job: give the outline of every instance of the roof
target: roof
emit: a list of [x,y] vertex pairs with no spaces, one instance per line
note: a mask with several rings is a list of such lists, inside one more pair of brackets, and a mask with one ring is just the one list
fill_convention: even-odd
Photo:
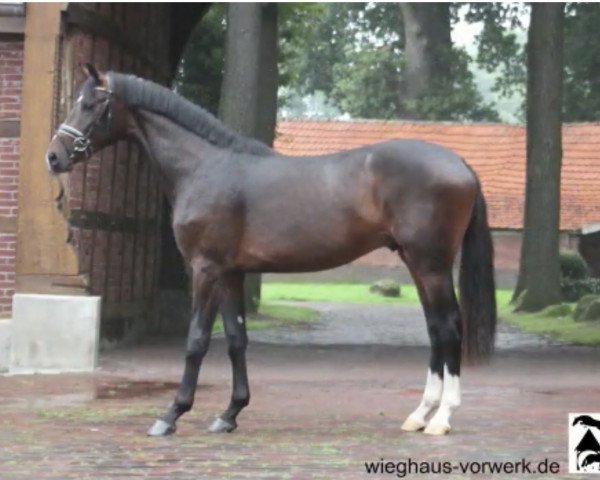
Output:
[[[526,159],[526,134],[524,126],[489,123],[452,123],[381,121],[333,121],[311,120],[286,120],[278,122],[276,134],[275,149],[287,155],[316,155],[354,148],[389,139],[419,139],[443,145],[455,151],[467,161],[478,174],[487,200],[491,227],[497,229],[521,229],[523,221]],[[600,222],[600,123],[564,124],[563,129],[563,161],[561,187],[561,230],[576,230],[587,224]]]

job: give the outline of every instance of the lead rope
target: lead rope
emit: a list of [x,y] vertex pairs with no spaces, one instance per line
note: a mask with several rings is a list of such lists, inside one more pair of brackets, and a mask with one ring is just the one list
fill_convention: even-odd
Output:
[[63,217],[67,225],[67,234],[66,243],[71,244],[73,239],[73,229],[71,223],[70,216],[70,212],[68,203],[68,199],[66,193],[66,189],[61,176],[59,175],[55,176],[59,186],[59,193],[55,199],[56,207],[60,213]]
[[[59,126],[56,134],[59,140],[63,143],[60,134],[73,138],[73,150],[69,156],[72,158],[76,153],[83,152],[88,159],[91,155],[90,142],[87,135],[75,128],[64,123]],[[68,198],[62,176],[58,175],[55,177],[59,186],[59,193],[55,199],[56,207],[64,219],[67,225],[67,234],[66,243],[72,244],[73,238],[73,229],[71,221]]]

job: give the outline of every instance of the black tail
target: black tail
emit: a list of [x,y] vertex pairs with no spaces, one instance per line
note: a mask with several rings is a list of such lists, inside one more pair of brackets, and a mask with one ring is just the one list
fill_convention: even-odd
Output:
[[460,303],[463,322],[463,355],[466,361],[473,362],[481,362],[489,359],[494,349],[495,332],[497,320],[492,239],[488,224],[485,200],[479,186],[471,219],[463,240],[461,265],[459,282],[460,288]]

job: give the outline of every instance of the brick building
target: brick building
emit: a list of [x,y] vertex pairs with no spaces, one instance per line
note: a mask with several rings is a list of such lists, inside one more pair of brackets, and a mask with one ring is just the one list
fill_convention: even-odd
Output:
[[0,318],[10,316],[15,283],[18,201],[17,196],[18,192],[19,156],[20,152],[19,125],[21,110],[21,99],[23,68],[23,57],[24,5],[0,5]]
[[[121,340],[144,328],[155,312],[155,300],[161,277],[161,254],[172,255],[172,243],[162,247],[164,237],[168,238],[167,208],[160,193],[159,180],[136,145],[123,142],[96,155],[59,181],[48,174],[44,154],[52,134],[69,109],[77,87],[84,78],[79,64],[92,61],[99,69],[131,72],[166,85],[170,84],[189,34],[209,8],[209,4],[30,3],[26,4],[0,4],[0,318],[10,317],[13,292],[102,296],[103,338]],[[66,192],[58,203],[61,181]]]
[[[292,155],[317,155],[357,147],[390,139],[420,139],[447,146],[459,154],[472,166],[479,176],[488,205],[489,219],[493,232],[496,256],[496,272],[499,285],[512,286],[518,273],[524,206],[526,157],[526,133],[525,126],[487,123],[474,124],[431,122],[365,121],[322,121],[288,120],[278,122],[275,146],[281,152]],[[565,249],[577,249],[581,227],[600,222],[600,124],[566,124],[563,128],[563,152],[560,236],[561,246]],[[395,254],[383,249],[374,252],[354,262],[352,267],[368,277],[370,266],[377,273],[379,267],[398,268],[398,259]],[[346,267],[343,274],[351,274]]]

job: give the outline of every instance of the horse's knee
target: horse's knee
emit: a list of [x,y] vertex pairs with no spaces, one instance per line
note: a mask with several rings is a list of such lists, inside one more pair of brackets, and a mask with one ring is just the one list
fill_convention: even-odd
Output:
[[188,341],[186,351],[186,359],[192,361],[201,361],[205,354],[207,353],[210,341],[210,334],[203,333],[197,337],[189,338]]
[[243,354],[247,348],[248,340],[246,335],[241,333],[231,333],[226,335],[227,342],[228,346],[228,352],[230,356],[233,356]]

